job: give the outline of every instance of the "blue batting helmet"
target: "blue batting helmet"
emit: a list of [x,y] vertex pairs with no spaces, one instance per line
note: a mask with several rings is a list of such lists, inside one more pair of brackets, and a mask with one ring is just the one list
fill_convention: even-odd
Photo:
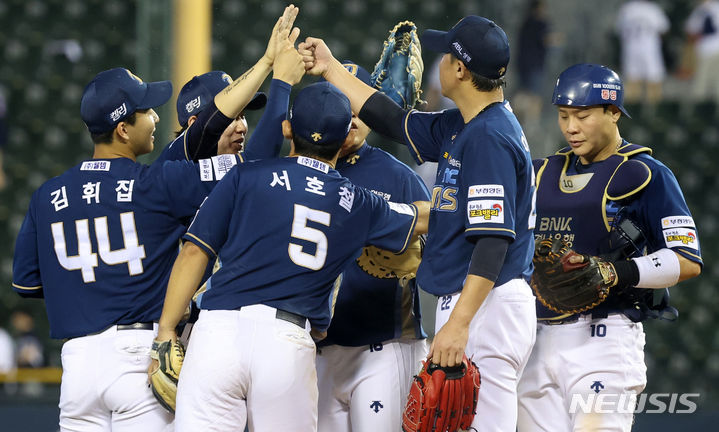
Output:
[[610,104],[615,106],[627,117],[631,117],[623,106],[623,84],[617,73],[605,66],[594,64],[588,64],[584,63],[571,66],[562,72],[557,80],[554,90],[552,101],[553,105],[584,107]]

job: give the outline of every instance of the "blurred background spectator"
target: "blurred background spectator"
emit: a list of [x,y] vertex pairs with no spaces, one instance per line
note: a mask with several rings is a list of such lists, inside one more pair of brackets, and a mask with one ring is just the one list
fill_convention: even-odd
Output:
[[8,127],[6,118],[7,116],[7,105],[4,93],[0,87],[0,192],[7,186],[7,180],[4,167],[4,161],[3,154],[8,138]]
[[696,68],[694,73],[692,94],[696,101],[708,99],[719,101],[719,1],[713,0],[703,0],[693,9],[685,24],[685,30],[689,38],[693,43],[695,48]]
[[547,99],[544,93],[547,82],[545,71],[545,64],[549,46],[551,42],[550,37],[550,25],[546,15],[546,2],[542,0],[532,0],[527,7],[518,34],[518,38],[515,43],[516,61],[514,65],[519,78],[517,91],[512,99],[512,105],[524,127],[535,127],[541,118],[542,108]]
[[35,332],[35,323],[33,317],[26,311],[21,309],[13,312],[10,319],[15,339],[16,363],[19,368],[38,368],[44,366],[44,351],[42,342]]
[[8,374],[16,367],[15,358],[15,353],[13,341],[11,336],[4,328],[0,327],[0,374]]
[[618,11],[616,23],[616,30],[620,37],[622,79],[625,85],[625,102],[630,103],[635,103],[643,100],[651,104],[655,104],[661,99],[662,91],[662,85],[666,75],[665,61],[662,51],[662,35],[670,29],[670,22],[663,10],[655,1],[647,0],[632,0],[624,4]]

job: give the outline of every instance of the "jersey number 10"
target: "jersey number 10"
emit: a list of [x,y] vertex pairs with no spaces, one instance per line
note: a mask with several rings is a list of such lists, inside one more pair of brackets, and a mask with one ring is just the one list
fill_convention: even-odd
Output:
[[120,219],[124,242],[124,248],[110,251],[110,243],[107,220],[106,216],[94,218],[94,225],[97,244],[97,253],[93,252],[93,246],[90,237],[88,219],[80,219],[75,221],[78,250],[77,255],[68,256],[63,222],[52,223],[51,227],[54,243],[54,249],[60,265],[67,270],[81,270],[84,283],[96,282],[94,269],[98,264],[98,252],[103,262],[109,265],[116,265],[126,263],[131,276],[143,273],[142,259],[146,258],[144,246],[139,244],[133,211],[120,214]]

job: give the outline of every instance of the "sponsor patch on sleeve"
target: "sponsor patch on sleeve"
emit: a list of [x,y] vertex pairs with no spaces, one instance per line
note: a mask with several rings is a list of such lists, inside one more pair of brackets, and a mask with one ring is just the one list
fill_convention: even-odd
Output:
[[398,213],[413,216],[414,214],[413,208],[410,205],[406,204],[391,202],[392,201],[388,202],[390,209]]
[[504,224],[504,200],[473,200],[468,202],[467,213],[470,224],[481,224],[483,223]]
[[661,225],[662,229],[676,228],[680,227],[691,228],[696,228],[692,216],[669,216],[661,219]]
[[468,192],[468,198],[470,199],[474,198],[493,197],[504,197],[504,189],[503,185],[497,184],[488,184],[484,185],[473,185],[469,187]]
[[210,159],[202,159],[198,161],[199,164],[201,181],[213,181],[213,175],[212,164]]
[[215,177],[219,182],[229,170],[237,164],[235,155],[226,154],[215,156],[211,158],[214,170]]
[[688,228],[672,228],[670,229],[664,229],[663,233],[666,245],[668,248],[677,247],[686,247],[698,250],[699,248],[698,239],[696,234],[696,230]]
[[111,161],[84,161],[81,165],[80,170],[83,171],[110,171]]

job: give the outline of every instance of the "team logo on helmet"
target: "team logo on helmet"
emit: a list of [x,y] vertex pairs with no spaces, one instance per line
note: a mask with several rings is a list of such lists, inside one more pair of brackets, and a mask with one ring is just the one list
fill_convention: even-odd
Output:
[[316,132],[314,132],[311,136],[314,141],[317,142],[322,139],[322,135],[320,133]]
[[601,97],[603,100],[607,100],[616,101],[617,99],[617,94],[616,90],[601,89]]

